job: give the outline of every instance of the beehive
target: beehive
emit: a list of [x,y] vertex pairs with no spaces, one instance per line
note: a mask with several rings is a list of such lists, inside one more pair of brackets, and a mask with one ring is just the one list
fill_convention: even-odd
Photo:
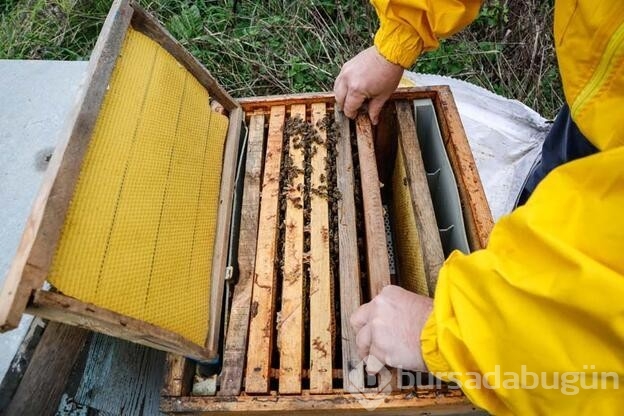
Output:
[[444,86],[397,91],[386,106],[380,124],[374,128],[365,114],[350,122],[334,106],[332,94],[313,94],[241,99],[248,130],[238,254],[238,281],[234,287],[216,397],[192,395],[192,380],[196,370],[192,364],[173,355],[169,357],[167,382],[163,394],[162,410],[169,412],[195,413],[214,412],[360,412],[373,405],[379,410],[394,413],[433,410],[442,413],[471,412],[475,410],[457,389],[425,384],[402,386],[394,379],[367,380],[355,348],[355,336],[347,321],[352,312],[391,282],[427,294],[435,283],[435,274],[450,246],[442,243],[450,229],[436,220],[435,207],[443,203],[432,178],[440,174],[420,152],[417,123],[425,139],[435,140],[427,131],[433,121],[456,175],[458,196],[471,250],[484,246],[491,220],[470,151],[448,89]]
[[[92,329],[170,352],[161,406],[168,413],[253,412],[261,413],[366,412],[367,405],[392,414],[413,412],[458,413],[475,410],[459,390],[445,385],[429,385],[419,375],[417,386],[403,386],[395,371],[371,380],[366,378],[355,347],[355,335],[349,325],[350,314],[390,283],[427,295],[433,294],[438,269],[451,249],[474,250],[485,246],[492,221],[481,185],[450,91],[446,86],[397,90],[385,107],[379,125],[373,127],[365,114],[350,122],[335,108],[332,93],[232,99],[156,21],[137,6],[118,0],[113,6],[91,59],[88,84],[54,158],[7,281],[0,309],[4,330],[16,325],[24,309],[47,318]],[[193,376],[200,373],[219,381],[213,396],[192,395]],[[45,278],[57,286],[58,292],[42,289]],[[209,370],[195,366],[195,361],[212,364]],[[143,67],[150,67],[151,78],[145,78]]]

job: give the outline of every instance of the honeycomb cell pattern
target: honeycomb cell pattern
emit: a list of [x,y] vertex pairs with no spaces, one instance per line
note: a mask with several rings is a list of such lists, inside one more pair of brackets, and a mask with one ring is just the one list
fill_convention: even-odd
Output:
[[395,237],[396,251],[400,267],[399,274],[402,286],[411,291],[426,296],[430,295],[424,268],[421,249],[421,244],[412,203],[403,153],[398,149],[392,182],[393,190],[393,215],[395,223]]
[[224,146],[228,123],[227,118],[210,110],[208,93],[191,74],[157,43],[133,29],[129,29],[113,72],[81,170],[49,276],[49,282],[65,295],[153,324],[176,333],[198,345],[204,345],[209,327],[210,281]]

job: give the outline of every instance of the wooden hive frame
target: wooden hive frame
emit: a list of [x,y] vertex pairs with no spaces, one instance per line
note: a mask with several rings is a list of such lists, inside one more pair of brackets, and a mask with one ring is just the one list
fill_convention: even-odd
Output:
[[[204,67],[189,53],[151,16],[138,6],[126,0],[115,0],[105,22],[89,63],[84,84],[75,106],[61,134],[27,223],[15,257],[7,274],[0,298],[0,329],[4,331],[17,327],[24,311],[44,318],[82,327],[159,349],[174,352],[199,360],[211,360],[217,356],[221,318],[221,297],[223,292],[231,218],[235,174],[243,112],[238,103],[223,90]],[[130,27],[148,36],[168,52],[196,78],[229,117],[229,124],[224,152],[212,273],[211,299],[220,300],[211,302],[209,331],[205,346],[195,344],[175,333],[157,326],[42,288],[49,271],[80,170],[114,67],[127,31]]]
[[[334,96],[330,93],[308,94],[238,99],[247,116],[250,127],[241,218],[241,233],[238,262],[240,275],[234,290],[230,320],[225,341],[223,368],[219,376],[220,385],[214,397],[190,395],[195,366],[178,356],[169,355],[161,408],[164,412],[197,414],[241,412],[262,414],[283,412],[307,414],[327,411],[351,413],[366,412],[357,393],[376,391],[365,386],[363,377],[346,377],[341,369],[328,368],[330,380],[321,388],[314,382],[315,368],[301,363],[301,311],[289,332],[295,337],[286,345],[281,341],[279,369],[272,366],[269,352],[274,344],[276,272],[276,214],[279,205],[275,199],[268,209],[264,198],[276,199],[277,185],[273,180],[278,161],[268,161],[281,153],[284,119],[289,115],[306,114],[311,121],[319,108],[333,113]],[[449,88],[445,87],[401,89],[393,94],[376,132],[365,115],[351,123],[339,112],[335,112],[335,119],[342,136],[350,137],[352,127],[356,130],[360,180],[364,195],[365,232],[372,244],[366,244],[370,297],[374,295],[391,282],[388,267],[386,240],[377,236],[385,234],[378,178],[386,175],[377,163],[393,151],[403,151],[412,195],[429,195],[416,135],[416,128],[408,101],[426,98],[432,100],[447,153],[456,178],[471,250],[485,247],[493,222],[470,149]],[[359,307],[361,286],[356,235],[353,173],[355,168],[351,161],[351,146],[345,139],[337,143],[337,185],[342,194],[338,210],[338,227],[340,254],[339,271],[341,330],[342,369],[355,367],[359,361],[348,317]],[[421,386],[403,392],[393,383],[394,392],[386,396],[375,412],[409,415],[415,411],[443,414],[471,413],[477,411],[458,390]],[[414,211],[420,211],[419,233],[427,238],[439,238],[432,213],[431,199],[413,197]],[[423,254],[428,277],[440,267],[443,257],[441,251]],[[294,257],[284,260],[284,274],[289,262],[299,263],[300,248],[290,252]],[[284,348],[297,356],[284,367]],[[342,379],[342,388],[333,388],[331,377]],[[387,121],[391,116],[397,121],[393,133]],[[288,205],[286,209],[286,230],[292,215]],[[310,315],[310,332],[314,326],[317,317]],[[283,274],[282,291],[284,295],[287,276]],[[302,388],[302,378],[308,378],[308,384]],[[395,133],[400,133],[398,150]],[[267,191],[267,182],[276,189]],[[277,388],[270,380],[280,380]],[[297,286],[297,297],[301,289]]]

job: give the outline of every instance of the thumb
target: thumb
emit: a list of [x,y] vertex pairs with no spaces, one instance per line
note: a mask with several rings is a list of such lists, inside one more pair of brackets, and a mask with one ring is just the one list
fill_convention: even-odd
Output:
[[368,110],[369,116],[373,125],[377,125],[378,121],[379,115],[388,97],[383,97],[377,96],[369,101],[368,106]]
[[371,354],[367,356],[364,360],[366,364],[366,372],[369,374],[375,374],[379,373],[384,366],[384,363],[375,355]]

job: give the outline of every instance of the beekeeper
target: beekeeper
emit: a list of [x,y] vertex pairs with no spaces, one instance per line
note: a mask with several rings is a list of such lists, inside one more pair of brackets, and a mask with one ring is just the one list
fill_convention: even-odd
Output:
[[[496,415],[620,414],[624,400],[624,1],[557,0],[555,4],[554,39],[566,102],[544,144],[541,160],[531,173],[520,196],[520,207],[501,219],[493,229],[487,248],[467,255],[454,251],[441,268],[433,305],[429,299],[390,285],[353,315],[351,321],[357,332],[357,344],[361,357],[372,355],[386,365],[434,373],[444,379],[456,381],[475,404]],[[334,85],[337,103],[351,119],[365,102],[373,123],[377,122],[381,107],[399,83],[404,68],[410,67],[422,51],[436,49],[439,40],[460,30],[478,15],[480,0],[372,0],[381,21],[372,46],[345,63]]]

